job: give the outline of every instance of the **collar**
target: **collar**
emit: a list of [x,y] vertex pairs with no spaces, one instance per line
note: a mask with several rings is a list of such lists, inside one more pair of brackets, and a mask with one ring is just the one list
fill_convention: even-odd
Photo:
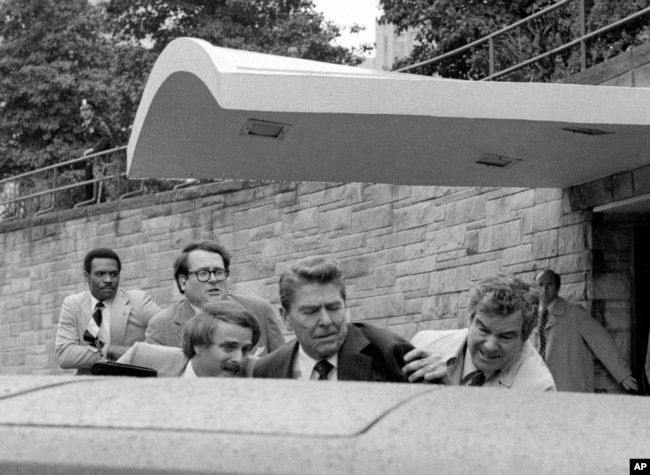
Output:
[[[468,344],[465,345],[463,365],[461,377],[461,381],[469,374],[474,371],[478,369],[474,364],[470,354]],[[495,374],[501,372],[499,371],[496,372],[490,373],[483,372],[486,378],[485,382],[486,381],[493,377]]]
[[[90,292],[91,307],[91,309],[93,312],[99,300],[97,299]],[[105,307],[103,308],[110,308],[114,299],[110,299],[112,300],[104,300],[103,303]]]
[[184,371],[182,375],[182,378],[187,378],[194,379],[198,378],[198,377],[193,368],[192,360],[190,358],[190,360],[186,366]]
[[[298,356],[297,360],[298,368],[301,374],[300,379],[306,380],[310,380],[314,371],[314,367],[318,361],[307,355],[300,344],[298,344]],[[334,367],[329,374],[329,380],[337,380],[338,356],[338,352],[326,360]]]

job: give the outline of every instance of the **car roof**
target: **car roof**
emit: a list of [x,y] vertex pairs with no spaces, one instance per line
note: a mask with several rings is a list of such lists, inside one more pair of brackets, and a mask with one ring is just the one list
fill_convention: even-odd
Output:
[[579,472],[620,473],[628,470],[629,459],[646,457],[650,435],[650,399],[632,396],[561,393],[539,393],[483,388],[448,387],[435,385],[347,382],[306,382],[289,380],[145,378],[46,376],[0,376],[0,473],[224,473],[377,474],[481,471],[485,473],[572,473]]

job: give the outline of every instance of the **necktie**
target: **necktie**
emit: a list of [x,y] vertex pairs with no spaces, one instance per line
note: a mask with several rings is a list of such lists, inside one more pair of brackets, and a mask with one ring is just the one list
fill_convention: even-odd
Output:
[[103,342],[99,338],[99,332],[101,327],[102,321],[102,310],[104,306],[103,302],[99,301],[96,305],[90,322],[87,329],[85,331],[83,336],[84,340],[97,347],[101,354],[101,347],[103,347]]
[[545,328],[548,320],[548,316],[549,312],[547,308],[544,308],[541,313],[541,316],[539,328],[539,352],[543,359],[545,359],[545,349],[546,343]]
[[461,382],[461,385],[472,386],[481,386],[485,382],[486,378],[483,372],[479,370],[475,370],[465,376]]
[[319,360],[314,367],[314,369],[319,375],[318,380],[328,380],[327,376],[333,367],[333,365],[326,360]]

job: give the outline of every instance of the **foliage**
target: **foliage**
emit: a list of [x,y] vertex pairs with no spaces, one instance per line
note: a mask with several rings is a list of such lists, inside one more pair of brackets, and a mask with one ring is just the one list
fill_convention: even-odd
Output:
[[90,7],[86,0],[6,0],[0,4],[0,121],[0,151],[2,176],[69,158],[70,145],[75,143],[75,129],[79,98],[96,92],[108,97],[109,44],[97,31],[101,31],[102,18],[98,10]]
[[105,118],[113,130],[117,144],[126,144],[145,83],[156,57],[168,42],[179,36],[201,37],[216,45],[287,55],[289,46],[297,47],[300,57],[354,65],[362,61],[355,51],[332,45],[330,41],[340,35],[339,28],[314,11],[311,0],[128,0],[97,1],[79,0],[0,0],[0,178],[78,157],[84,148],[76,134],[80,125],[79,104],[82,98],[91,98],[97,105],[97,112]]
[[216,46],[264,52],[279,55],[286,55],[290,47],[297,48],[300,57],[328,62],[356,65],[363,61],[356,51],[332,45],[332,40],[341,35],[339,27],[325,20],[315,9],[311,0],[258,0],[254,1],[226,0],[111,0],[107,10],[112,16],[114,30],[122,32],[135,39],[149,42],[156,51],[160,51],[173,39],[182,36],[201,38]]
[[[556,3],[549,0],[379,0],[385,12],[381,21],[393,23],[400,32],[412,28],[418,29],[418,43],[409,58],[398,58],[396,68],[430,59],[468,44]],[[574,1],[494,39],[495,70],[500,71],[569,42],[580,36],[578,17],[578,2]],[[445,77],[467,79],[479,79],[489,74],[489,54],[487,42],[455,56],[413,71],[422,74],[438,74]],[[589,51],[587,67],[648,40],[648,19],[630,23],[615,31],[603,34],[588,43]],[[530,81],[550,81],[580,71],[580,49],[576,47],[539,61],[504,78],[509,80]],[[609,0],[586,0],[586,20],[587,32],[594,31],[647,6],[648,1],[620,2]]]

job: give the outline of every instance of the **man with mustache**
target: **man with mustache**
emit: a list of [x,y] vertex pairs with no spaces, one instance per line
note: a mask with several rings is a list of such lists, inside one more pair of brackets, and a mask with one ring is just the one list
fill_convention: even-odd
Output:
[[552,391],[556,389],[553,377],[529,339],[537,322],[538,294],[529,284],[517,277],[506,275],[499,275],[482,280],[471,289],[468,305],[469,327],[464,329],[443,331],[423,331],[416,334],[411,341],[417,348],[404,357],[408,363],[404,368],[411,382],[424,381],[453,385],[480,386],[510,389]]
[[87,253],[84,259],[84,277],[88,284],[89,290],[66,297],[63,303],[58,325],[55,342],[55,352],[60,366],[65,369],[76,368],[78,374],[90,374],[90,369],[94,364],[105,360],[112,361],[117,360],[135,341],[143,341],[148,323],[160,310],[148,294],[140,290],[126,291],[119,289],[121,262],[117,254],[112,249],[98,248]]
[[212,240],[204,240],[190,243],[184,247],[174,264],[174,277],[177,287],[184,298],[161,312],[151,320],[146,331],[146,342],[161,345],[183,347],[183,326],[200,310],[211,304],[227,301],[249,312],[258,319],[260,326],[260,337],[253,354],[259,355],[268,353],[284,344],[284,339],[276,321],[275,314],[269,303],[262,298],[233,294],[229,293],[230,254],[224,246]]
[[185,378],[208,377],[251,377],[256,358],[248,355],[257,343],[260,335],[260,328],[257,319],[242,307],[229,302],[219,302],[208,305],[183,326],[184,341],[182,348],[137,342],[120,358],[118,362],[156,369],[159,377],[181,377]]
[[254,368],[254,377],[299,379],[303,380],[403,382],[408,381],[401,368],[404,364],[403,356],[414,348],[409,342],[387,331],[365,323],[349,323],[346,304],[345,278],[337,262],[323,257],[309,257],[294,264],[281,275],[279,283],[281,306],[280,311],[289,329],[294,331],[297,340],[288,343],[274,352],[259,359]]

